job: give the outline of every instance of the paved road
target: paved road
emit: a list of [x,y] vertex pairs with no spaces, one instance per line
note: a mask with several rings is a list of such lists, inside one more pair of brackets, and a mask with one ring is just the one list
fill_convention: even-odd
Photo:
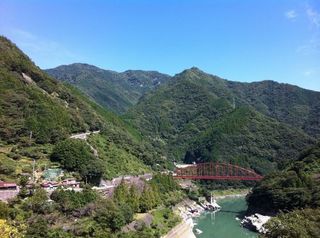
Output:
[[86,142],[89,146],[93,152],[94,156],[97,157],[98,157],[98,151],[91,145],[87,142],[87,137],[92,134],[96,134],[100,133],[100,130],[95,131],[89,132],[75,134],[69,137],[72,139],[76,139],[85,140]]
[[88,135],[95,134],[101,133],[100,132],[100,130],[96,131],[88,132],[75,134],[71,136],[70,137],[70,138],[75,139],[79,139],[86,140]]

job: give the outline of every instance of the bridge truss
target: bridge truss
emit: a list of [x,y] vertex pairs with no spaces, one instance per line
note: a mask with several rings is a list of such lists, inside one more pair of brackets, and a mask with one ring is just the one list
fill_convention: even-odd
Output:
[[173,176],[174,178],[187,179],[198,180],[196,179],[203,180],[227,180],[258,181],[262,179],[263,177],[252,170],[244,168],[239,166],[226,163],[216,163],[211,162],[207,163],[191,164],[182,168],[176,168],[175,172]]

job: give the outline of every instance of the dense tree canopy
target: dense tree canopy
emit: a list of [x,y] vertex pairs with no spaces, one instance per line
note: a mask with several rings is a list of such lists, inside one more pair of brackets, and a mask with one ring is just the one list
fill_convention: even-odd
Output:
[[265,237],[272,238],[277,238],[281,237],[286,238],[318,238],[320,233],[320,209],[305,209],[303,210],[299,210],[288,213],[283,213],[276,217],[272,219],[267,223],[266,227],[268,231]]
[[83,179],[93,182],[97,182],[101,178],[103,171],[104,167],[102,161],[95,157],[92,152],[90,148],[84,141],[72,139],[68,139],[58,143],[55,147],[50,157],[52,161],[59,162],[63,168],[69,171],[75,171],[79,173]]
[[247,199],[249,207],[248,210],[250,213],[259,212],[265,214],[278,215],[270,220],[266,225],[268,232],[264,235],[269,238],[283,237],[298,238],[302,237],[311,238],[319,236],[320,218],[319,214],[320,202],[320,187],[319,183],[320,161],[320,142],[318,144],[302,152],[298,159],[288,164],[284,171],[268,175],[258,184],[253,188],[252,192],[248,195]]
[[57,203],[62,211],[67,212],[71,212],[75,210],[83,207],[89,203],[97,201],[96,200],[98,195],[92,190],[87,188],[86,187],[81,193],[73,191],[65,190],[59,190],[61,189],[56,190],[51,194],[50,198]]
[[320,146],[319,142],[317,145],[303,152],[296,161],[290,163],[285,171],[275,173],[268,175],[259,183],[253,189],[247,198],[249,206],[249,210],[254,211],[259,210],[264,213],[268,212],[274,213],[280,210],[290,210],[308,207],[316,207],[320,206],[319,197],[320,199],[320,189],[319,182],[317,179],[319,172],[320,155],[319,150]]

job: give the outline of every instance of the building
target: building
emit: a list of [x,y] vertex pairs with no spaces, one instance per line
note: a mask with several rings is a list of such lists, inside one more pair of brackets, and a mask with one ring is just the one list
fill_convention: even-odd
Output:
[[17,185],[16,183],[6,182],[0,181],[0,190],[16,190],[18,186]]
[[60,183],[60,186],[67,187],[76,188],[80,188],[80,182],[78,182],[74,179],[73,178],[69,178],[64,180]]
[[44,182],[41,184],[41,188],[42,187],[47,190],[54,190],[59,187],[59,183],[57,182],[51,181],[47,181],[49,182]]
[[76,180],[72,178],[68,178],[60,182],[50,181],[46,181],[41,184],[42,187],[47,190],[54,190],[58,188],[59,187],[64,188],[68,188],[75,189],[80,188],[80,182],[77,182]]
[[6,202],[10,199],[11,199],[17,196],[19,192],[19,188],[16,183],[0,181],[0,200]]

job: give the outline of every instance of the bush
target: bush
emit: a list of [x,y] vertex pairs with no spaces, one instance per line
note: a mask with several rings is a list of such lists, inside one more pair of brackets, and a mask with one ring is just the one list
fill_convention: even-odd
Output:
[[94,216],[95,221],[99,223],[101,227],[105,229],[109,228],[113,231],[119,231],[123,225],[124,226],[126,224],[126,220],[124,215],[123,212],[113,201],[104,201],[99,208],[95,217]]
[[35,213],[41,214],[50,213],[51,205],[48,201],[48,196],[46,191],[40,188],[38,188],[38,190],[37,188],[31,197],[30,197],[25,201],[24,208],[27,212],[28,209],[30,209]]
[[49,230],[47,221],[41,216],[35,216],[30,219],[28,229],[27,228],[26,238],[39,238],[48,237],[48,230]]
[[10,210],[7,204],[3,202],[0,201],[0,219],[7,219],[9,215]]
[[62,211],[70,213],[71,212],[83,207],[89,203],[96,201],[97,197],[97,195],[93,190],[89,189],[85,189],[81,192],[78,192],[66,190],[61,190],[59,189],[54,191],[51,195],[51,199],[57,203]]

